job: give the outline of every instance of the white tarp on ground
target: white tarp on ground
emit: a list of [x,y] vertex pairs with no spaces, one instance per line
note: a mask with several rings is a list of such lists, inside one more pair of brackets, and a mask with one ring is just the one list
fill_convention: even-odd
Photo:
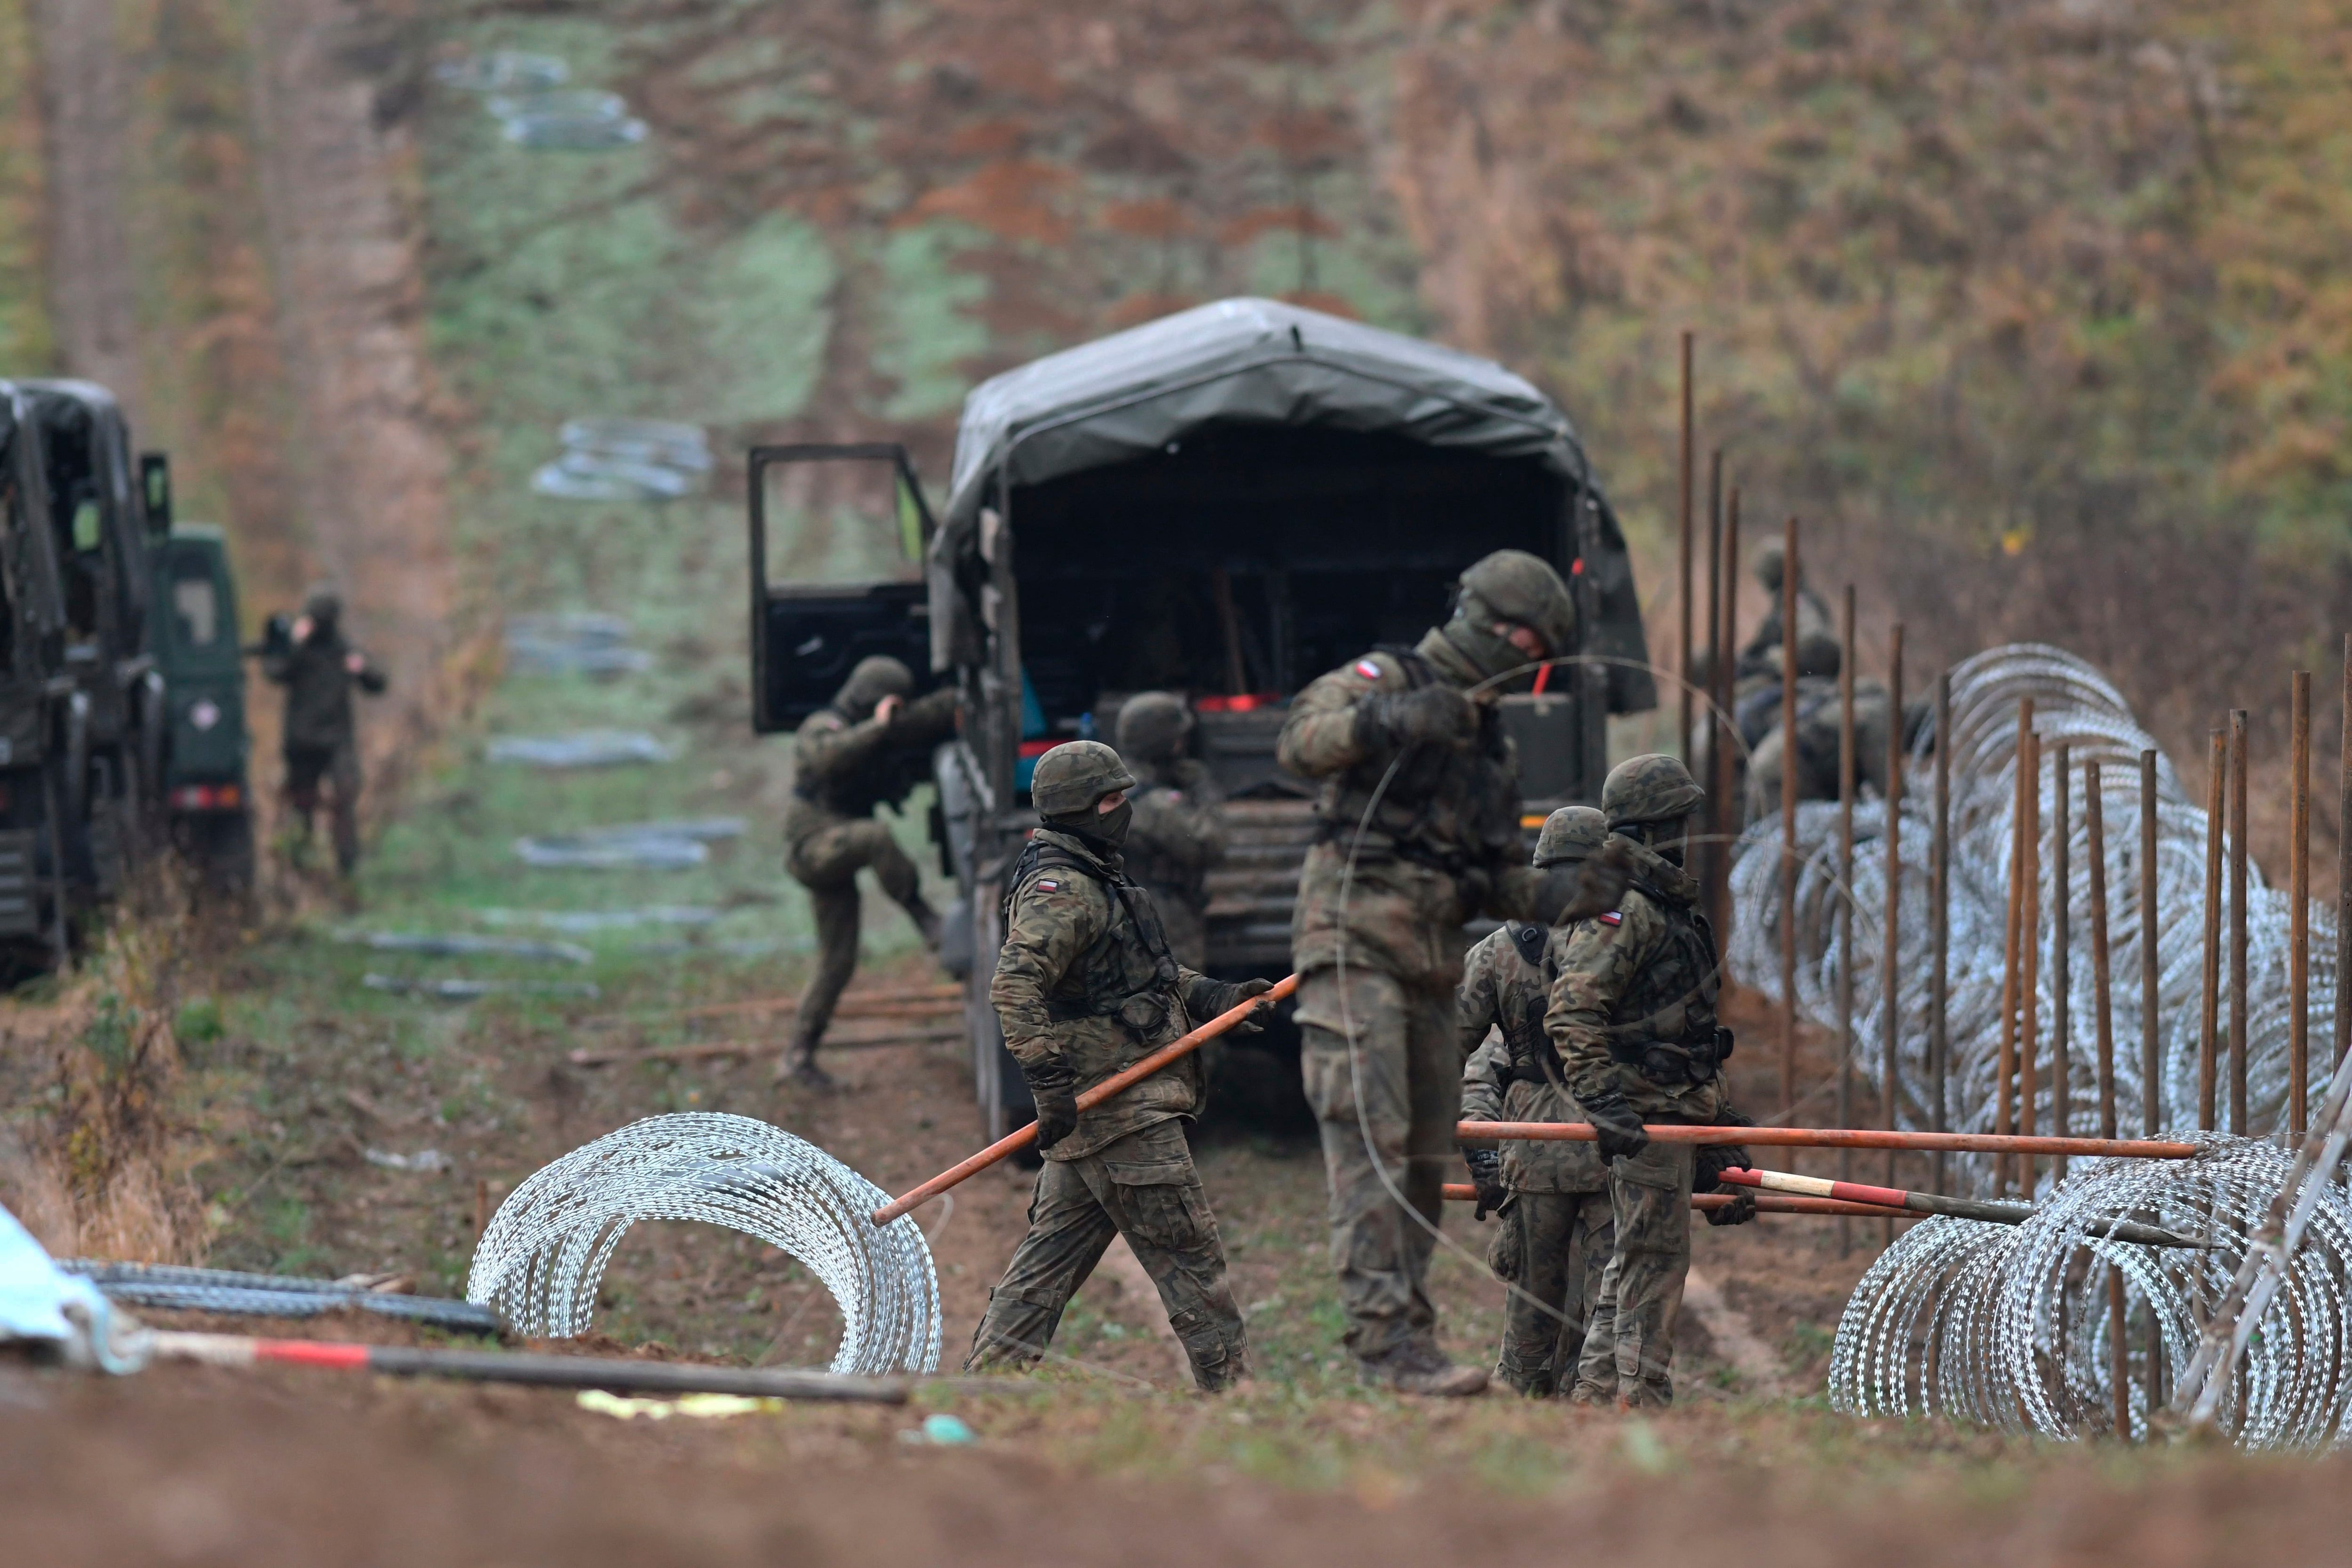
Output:
[[90,1280],[60,1271],[26,1229],[4,1208],[0,1208],[0,1341],[38,1341],[63,1346],[68,1361],[117,1373],[134,1371],[144,1360],[143,1343],[120,1343],[116,1329],[122,1321]]

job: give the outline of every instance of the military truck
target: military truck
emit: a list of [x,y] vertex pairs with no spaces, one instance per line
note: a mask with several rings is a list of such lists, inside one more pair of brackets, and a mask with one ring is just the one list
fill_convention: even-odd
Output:
[[[1543,691],[1507,700],[1531,828],[1556,805],[1595,799],[1606,767],[1605,717],[1654,705],[1638,603],[1621,528],[1568,418],[1531,384],[1488,361],[1286,303],[1238,298],[1207,305],[1041,359],[985,382],[966,400],[944,513],[933,515],[908,452],[895,445],[763,447],[749,455],[753,720],[761,731],[788,731],[828,699],[859,657],[887,651],[963,692],[964,729],[935,755],[934,836],[959,889],[947,956],[965,973],[976,1084],[993,1136],[1029,1110],[985,999],[1004,869],[1035,820],[1025,794],[1034,758],[1062,740],[1111,732],[1118,702],[1147,688],[1187,693],[1197,716],[1196,742],[1226,799],[1230,854],[1211,882],[1209,968],[1226,978],[1284,973],[1299,870],[1314,832],[1310,786],[1276,767],[1274,748],[1290,698],[1307,681],[1376,645],[1411,641],[1444,616],[1455,575],[1490,550],[1516,546],[1553,561],[1574,587],[1584,657],[1549,674]],[[1266,1047],[1297,1039],[1272,1027]]]
[[164,684],[166,721],[157,770],[167,839],[201,875],[206,886],[234,894],[251,888],[254,870],[254,840],[247,771],[249,742],[245,712],[245,682],[236,591],[224,534],[215,525],[169,521],[151,544],[152,647]]
[[68,683],[60,715],[58,782],[67,843],[66,881],[78,904],[97,904],[116,896],[130,864],[160,837],[160,762],[164,735],[164,681],[147,637],[150,598],[148,487],[168,495],[168,470],[160,456],[134,462],[127,424],[111,395],[95,384],[75,381],[28,381],[16,384],[25,400],[46,486],[48,530],[60,594],[61,678]]

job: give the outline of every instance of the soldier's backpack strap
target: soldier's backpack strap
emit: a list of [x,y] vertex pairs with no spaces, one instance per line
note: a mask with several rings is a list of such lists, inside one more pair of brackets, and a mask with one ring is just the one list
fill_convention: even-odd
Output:
[[1511,921],[1505,928],[1513,945],[1524,962],[1532,967],[1542,969],[1550,934],[1549,927],[1529,922]]

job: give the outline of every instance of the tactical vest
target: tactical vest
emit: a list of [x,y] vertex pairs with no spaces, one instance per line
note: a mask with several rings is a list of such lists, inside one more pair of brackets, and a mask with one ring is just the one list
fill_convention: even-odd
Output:
[[[1407,749],[1391,778],[1389,759],[1365,761],[1328,780],[1316,805],[1322,840],[1352,846],[1361,826],[1365,855],[1386,853],[1462,878],[1514,858],[1518,849],[1518,802],[1515,763],[1497,708],[1479,705],[1479,740],[1469,749],[1424,744]],[[1406,690],[1423,689],[1443,679],[1426,658],[1410,648],[1384,647],[1375,650],[1396,660],[1406,678]]]
[[[1122,847],[1122,860],[1130,879],[1164,896],[1171,896],[1194,908],[1205,906],[1205,866],[1160,853],[1160,845],[1143,829],[1144,812],[1139,808],[1137,823]],[[1140,809],[1150,795],[1181,787],[1155,781],[1128,794]]]
[[1045,1002],[1048,1017],[1060,1022],[1095,1016],[1114,1018],[1140,1038],[1148,1039],[1166,1023],[1180,979],[1180,968],[1169,947],[1159,915],[1149,892],[1122,873],[1053,843],[1032,837],[1013,863],[1000,908],[1001,922],[1009,931],[1015,895],[1034,878],[1052,869],[1074,872],[1096,881],[1111,894],[1111,921],[1057,982]]
[[1715,1076],[1733,1047],[1731,1033],[1718,1025],[1716,1009],[1720,982],[1717,948],[1708,921],[1694,904],[1673,898],[1638,879],[1632,885],[1649,898],[1664,918],[1665,939],[1621,996],[1603,1032],[1612,1059],[1636,1068],[1652,1082],[1669,1087],[1703,1082]]
[[1512,1079],[1538,1084],[1558,1081],[1565,1073],[1546,1026],[1552,982],[1558,977],[1549,956],[1550,927],[1515,921],[1506,926],[1507,936],[1522,961],[1539,974],[1541,984],[1531,995],[1525,996],[1517,1009],[1506,1005],[1499,1008],[1499,1026],[1510,1056]]
[[[870,816],[878,805],[899,802],[920,779],[919,770],[910,768],[904,752],[887,749],[869,755],[855,765],[823,771],[798,764],[793,771],[793,792],[800,799],[843,817],[855,818]],[[830,720],[832,729],[852,728],[851,721],[835,710],[826,708],[805,721],[812,725]]]

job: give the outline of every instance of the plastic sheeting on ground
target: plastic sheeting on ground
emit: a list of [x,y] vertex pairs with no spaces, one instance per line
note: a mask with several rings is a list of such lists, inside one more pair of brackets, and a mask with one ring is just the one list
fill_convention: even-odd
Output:
[[510,669],[524,674],[580,674],[610,677],[648,669],[653,662],[651,654],[629,645],[631,625],[619,616],[592,613],[518,616],[507,621],[506,642]]
[[432,956],[458,957],[499,957],[534,961],[566,962],[583,965],[593,961],[593,952],[576,943],[457,933],[355,931],[338,932],[338,940],[346,943],[362,944],[377,951],[414,952]]
[[394,994],[452,1001],[470,1001],[501,994],[593,1000],[601,996],[601,988],[591,982],[537,982],[463,978],[415,978],[369,973],[362,977],[365,987]]
[[0,1208],[0,1341],[31,1341],[58,1346],[69,1363],[118,1373],[139,1370],[147,1353],[135,1321],[117,1315],[102,1292],[89,1280],[60,1270],[26,1228],[5,1208]]
[[720,910],[701,906],[647,905],[643,907],[580,910],[541,910],[491,908],[476,911],[478,918],[490,925],[533,927],[578,934],[655,925],[698,927],[710,924],[720,919]]
[[709,842],[740,836],[744,830],[743,819],[728,817],[625,825],[570,834],[526,837],[514,841],[517,857],[532,867],[609,869],[623,868],[683,868],[701,865],[709,859]]
[[545,735],[497,737],[489,742],[486,753],[488,762],[521,763],[546,769],[597,768],[635,763],[665,763],[675,759],[677,750],[646,732],[599,729]]

